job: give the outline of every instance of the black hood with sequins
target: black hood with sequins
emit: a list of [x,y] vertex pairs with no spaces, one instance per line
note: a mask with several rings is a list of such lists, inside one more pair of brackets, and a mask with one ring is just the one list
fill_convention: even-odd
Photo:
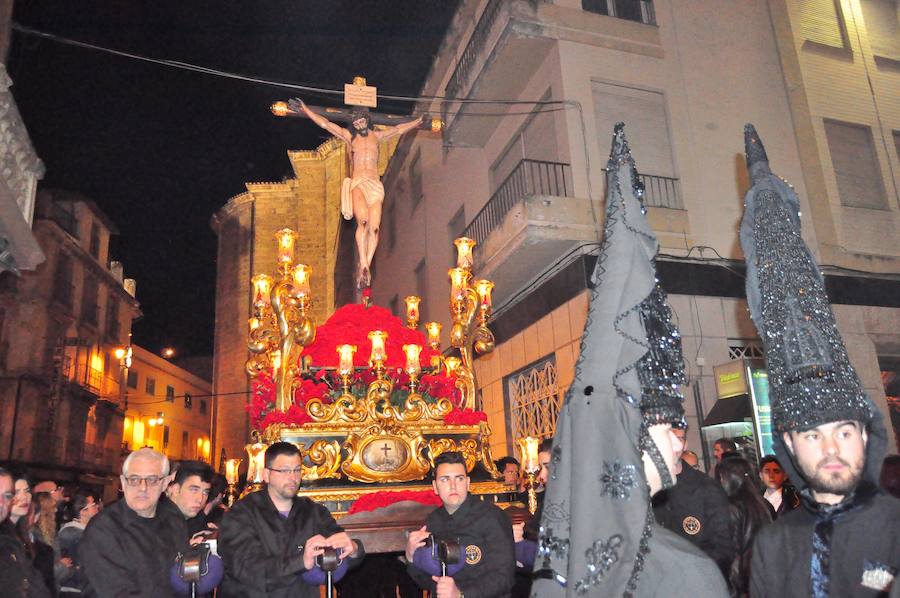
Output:
[[749,311],[763,344],[769,378],[775,452],[796,485],[806,485],[782,439],[782,433],[808,429],[830,422],[853,420],[863,423],[868,429],[866,476],[870,481],[877,481],[888,440],[882,416],[866,393],[850,361],[828,300],[822,275],[801,234],[799,198],[791,186],[771,171],[766,151],[753,125],[747,124],[744,131],[746,159],[752,185],[745,197],[745,212],[741,223],[740,238],[747,266],[746,289]]

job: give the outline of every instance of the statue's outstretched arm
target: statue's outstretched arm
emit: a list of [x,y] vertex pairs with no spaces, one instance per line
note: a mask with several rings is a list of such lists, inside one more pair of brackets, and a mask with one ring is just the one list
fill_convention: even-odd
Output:
[[424,117],[420,115],[419,117],[411,121],[394,126],[377,132],[378,138],[384,140],[399,136],[410,130],[417,128],[421,123]]
[[298,108],[313,122],[330,133],[348,143],[351,143],[351,135],[348,131],[309,109],[303,101],[298,99],[295,99],[290,102],[291,108]]

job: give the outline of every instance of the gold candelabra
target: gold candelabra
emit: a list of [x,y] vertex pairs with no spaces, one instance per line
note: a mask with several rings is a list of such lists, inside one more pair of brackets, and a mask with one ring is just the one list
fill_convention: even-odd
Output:
[[528,509],[533,516],[537,509],[537,498],[535,489],[536,475],[540,469],[538,454],[540,439],[530,436],[521,438],[517,440],[523,470],[526,474],[528,487]]
[[263,371],[271,371],[275,382],[276,398],[276,408],[281,411],[287,411],[291,405],[294,381],[298,373],[299,358],[303,348],[314,340],[316,327],[308,313],[311,306],[310,279],[312,269],[304,264],[294,264],[294,252],[297,235],[293,230],[286,228],[278,231],[275,236],[278,246],[277,278],[262,273],[253,277],[253,315],[249,320],[249,339],[248,346],[251,356],[246,365],[247,374],[254,376]]
[[454,241],[457,251],[457,267],[450,269],[448,273],[451,282],[450,307],[452,322],[450,333],[450,344],[460,352],[461,362],[455,368],[459,387],[462,393],[462,408],[477,409],[475,372],[473,358],[473,351],[481,355],[493,351],[495,342],[493,334],[487,326],[492,309],[491,294],[494,284],[488,280],[479,280],[472,282],[473,249],[476,244],[474,240],[462,236]]

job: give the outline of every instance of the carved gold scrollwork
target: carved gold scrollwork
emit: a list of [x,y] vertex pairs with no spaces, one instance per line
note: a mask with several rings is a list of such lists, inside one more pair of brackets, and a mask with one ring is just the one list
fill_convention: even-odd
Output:
[[318,440],[313,442],[307,450],[300,449],[303,455],[307,457],[312,464],[312,466],[303,465],[303,470],[302,475],[304,480],[312,480],[330,478],[340,478],[341,452],[340,443],[336,440]]
[[351,480],[365,482],[399,482],[423,479],[430,469],[430,463],[422,455],[425,441],[421,433],[404,430],[388,430],[377,424],[360,431],[351,432],[343,445],[348,454],[341,466],[343,473]]
[[351,395],[343,395],[330,404],[324,402],[320,399],[314,398],[307,401],[306,408],[313,421],[318,422],[332,422],[334,421],[356,423],[362,422],[366,419],[367,411],[366,407],[359,402],[356,398]]
[[480,458],[483,465],[492,476],[493,478],[497,479],[501,478],[501,474],[497,468],[491,454],[490,445],[490,439],[491,431],[488,423],[483,421],[479,423],[479,443],[481,451]]
[[439,439],[431,439],[428,444],[429,450],[429,460],[432,467],[434,467],[434,460],[441,454],[445,452],[461,452],[465,461],[467,472],[471,471],[478,460],[479,454],[477,441],[473,439],[462,439],[458,442],[447,438],[441,438]]

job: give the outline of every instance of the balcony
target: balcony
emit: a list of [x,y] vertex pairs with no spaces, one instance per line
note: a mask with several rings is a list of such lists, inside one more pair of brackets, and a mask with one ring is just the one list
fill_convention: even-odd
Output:
[[460,34],[455,44],[461,48],[443,92],[442,116],[446,125],[445,139],[451,143],[483,147],[503,119],[479,117],[487,114],[495,116],[499,108],[493,104],[461,103],[453,100],[462,99],[472,100],[502,98],[518,98],[560,41],[610,48],[619,51],[661,58],[663,52],[651,0],[583,0],[584,9],[528,0],[489,0],[480,14],[471,15],[474,26]]
[[[644,185],[644,193],[643,202],[646,207],[654,207],[678,210],[684,210],[679,187],[679,179],[665,176],[644,174],[638,173],[639,181]],[[603,170],[608,174],[608,170],[604,168]]]
[[570,165],[562,163],[522,160],[498,188],[465,230],[465,234],[478,242],[475,253],[475,268],[479,276],[493,280],[496,285],[494,293],[496,304],[501,306],[550,269],[561,266],[585,252],[596,248],[598,226],[593,218],[602,216],[599,202],[592,208],[590,200],[573,197]]

